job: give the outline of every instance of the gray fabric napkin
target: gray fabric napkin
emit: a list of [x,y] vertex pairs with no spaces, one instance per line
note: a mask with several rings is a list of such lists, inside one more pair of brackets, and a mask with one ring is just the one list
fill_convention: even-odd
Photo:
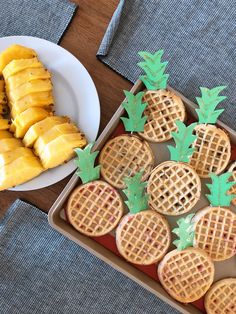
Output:
[[161,314],[170,313],[174,314],[178,312],[132,281],[57,232],[48,225],[47,215],[35,207],[18,199],[8,211],[6,215],[0,223],[0,301],[1,307],[0,312],[4,314],[75,314],[111,314],[115,313],[130,314],[146,314],[156,313]]
[[46,39],[55,43],[58,43],[72,18],[76,8],[75,4],[67,0],[0,0],[0,37],[22,35],[34,36]]
[[227,91],[223,93],[228,96],[228,100],[223,102],[221,106],[226,109],[220,119],[236,131],[236,114],[236,38],[236,8],[235,1],[231,0],[218,1],[212,0],[121,0],[108,27],[98,52],[98,57],[105,63],[132,82],[136,81],[141,71],[135,64],[141,59],[136,53],[141,50],[155,51],[161,48],[165,50],[164,58],[170,62],[166,70],[170,75],[169,84],[195,102],[195,97],[199,95],[199,86],[205,86],[211,88],[217,85],[228,85]]

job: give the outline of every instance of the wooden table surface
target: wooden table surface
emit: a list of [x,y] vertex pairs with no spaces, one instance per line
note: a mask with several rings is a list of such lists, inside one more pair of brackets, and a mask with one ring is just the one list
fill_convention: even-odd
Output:
[[[60,45],[77,57],[87,69],[95,83],[100,100],[101,108],[101,121],[99,135],[108,122],[119,105],[123,98],[123,89],[130,89],[131,83],[126,80],[105,65],[96,58],[96,53],[112,15],[118,3],[118,0],[71,0],[79,5],[78,9],[62,39]],[[69,180],[71,176],[68,177],[54,185],[43,189],[27,192],[22,192],[6,191],[0,192],[0,215],[2,215],[13,202],[18,198],[29,202],[35,205],[44,211],[47,212]]]

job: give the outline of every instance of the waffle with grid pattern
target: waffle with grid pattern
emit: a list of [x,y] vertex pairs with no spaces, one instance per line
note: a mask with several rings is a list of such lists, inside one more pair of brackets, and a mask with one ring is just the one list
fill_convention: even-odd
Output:
[[73,227],[80,232],[88,236],[101,236],[108,233],[116,227],[122,217],[124,208],[122,199],[118,192],[111,186],[107,183],[98,179],[97,181],[93,181],[83,185],[78,186],[71,195],[68,201],[66,210],[68,219]]
[[177,120],[184,121],[186,116],[185,109],[184,105],[180,97],[176,96],[173,92],[166,90],[160,90],[156,91],[147,91],[142,100],[148,104],[144,112],[147,117],[147,120],[144,127],[144,132],[140,132],[139,135],[145,139],[152,142],[163,142],[167,141],[173,137],[171,133],[177,131],[177,128],[175,123]]
[[125,188],[124,177],[129,177],[133,176],[137,172],[144,171],[142,179],[146,180],[150,173],[154,165],[154,156],[149,144],[145,141],[136,136],[132,135],[122,135],[114,138],[108,141],[103,148],[99,156],[99,163],[101,166],[101,174],[105,180],[115,187],[121,189]]
[[170,161],[166,161],[157,166],[152,172],[148,181],[147,190],[149,197],[149,204],[152,209],[162,214],[175,216],[176,215],[180,215],[189,211],[195,206],[200,197],[201,191],[201,182],[199,177],[195,171],[192,167],[185,163]]
[[207,207],[197,212],[193,219],[195,226],[195,231],[194,246],[198,248],[202,249],[207,252],[207,253],[213,261],[219,261],[227,259],[231,257],[236,254],[236,214],[230,210],[225,208],[219,207]]
[[123,217],[119,225],[116,230],[116,239],[117,247],[120,253],[125,259],[134,264],[147,265],[155,263],[161,259],[166,253],[170,244],[170,229],[168,223],[164,217],[157,213],[151,210],[146,210],[140,212],[136,214],[129,214]]
[[165,289],[172,297],[180,302],[185,303],[189,303],[197,300],[203,296],[207,291],[210,287],[213,281],[214,277],[214,265],[212,261],[206,253],[202,250],[190,247],[179,252],[177,249],[172,251],[168,253],[160,263],[158,267],[158,274],[160,281],[162,285]]

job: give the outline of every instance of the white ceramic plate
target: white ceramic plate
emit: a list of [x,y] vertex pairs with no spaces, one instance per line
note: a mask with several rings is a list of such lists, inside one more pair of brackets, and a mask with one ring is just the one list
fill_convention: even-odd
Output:
[[[38,55],[40,60],[48,69],[52,74],[52,79],[54,87],[55,107],[56,114],[69,116],[79,127],[85,134],[89,141],[95,140],[98,132],[100,120],[100,106],[97,92],[94,84],[89,74],[85,68],[71,53],[59,46],[46,40],[34,37],[24,36],[12,36],[8,37],[0,38],[0,52],[13,44],[20,44],[35,49]],[[16,187],[12,190],[21,191],[25,191],[43,188],[51,185],[61,180],[74,171],[76,167],[73,159],[70,162],[45,172],[38,177],[26,183]]]

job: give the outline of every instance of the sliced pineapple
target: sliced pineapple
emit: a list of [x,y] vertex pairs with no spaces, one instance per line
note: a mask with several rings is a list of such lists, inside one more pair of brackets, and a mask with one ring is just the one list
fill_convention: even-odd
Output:
[[49,110],[52,110],[52,105],[54,104],[54,100],[53,96],[52,91],[48,91],[50,92],[43,92],[33,93],[28,95],[13,103],[10,103],[11,111],[12,118],[15,119],[16,116],[27,109],[31,107],[49,107]]
[[51,129],[56,125],[65,123],[70,121],[71,120],[67,117],[61,116],[52,116],[44,119],[31,126],[27,132],[24,137],[23,142],[26,147],[32,147],[38,138]]
[[12,151],[17,148],[19,147],[23,147],[23,144],[21,140],[14,138],[5,138],[0,140],[0,153],[3,153],[8,151]]
[[13,134],[6,130],[0,130],[0,141],[1,139],[12,138],[13,136]]
[[27,95],[33,93],[37,92],[52,91],[52,84],[50,79],[44,79],[42,80],[34,80],[26,83],[13,90],[11,90],[8,92],[8,96],[11,103],[13,103]]
[[43,68],[28,68],[15,74],[15,75],[10,76],[7,81],[6,87],[8,91],[13,90],[17,88],[26,82],[28,82],[39,79],[47,79],[51,78],[49,71],[42,67]]
[[16,138],[23,138],[26,133],[31,126],[36,123],[42,120],[51,115],[51,112],[39,107],[33,107],[26,110],[17,116],[14,120],[11,126],[10,130],[12,133],[13,131]]
[[26,182],[37,176],[42,173],[44,169],[42,167],[37,157],[33,156],[23,156],[16,159],[10,163],[1,167],[0,170],[0,190],[4,190],[15,186]]
[[58,137],[64,134],[67,134],[76,133],[79,131],[76,125],[75,125],[71,123],[62,123],[64,124],[60,124],[56,125],[49,130],[38,138],[34,145],[35,154],[38,155],[40,155],[43,151],[45,147],[48,143],[52,141]]
[[69,160],[75,155],[74,150],[75,148],[80,147],[84,147],[87,143],[85,138],[84,138],[82,134],[78,133],[74,133],[70,134],[64,134],[58,137],[47,144],[44,147],[40,155],[40,157],[42,164],[45,169],[53,168],[60,165]]
[[18,158],[25,156],[34,156],[32,149],[24,147],[17,147],[17,148],[11,151],[6,151],[8,152],[2,153],[0,155],[0,168],[5,165],[7,165],[9,164]]
[[14,75],[19,72],[27,68],[39,68],[43,67],[43,65],[37,58],[33,58],[31,59],[25,59],[13,60],[6,66],[2,72],[3,74],[3,76],[6,82],[7,83],[10,76]]
[[32,58],[37,56],[36,52],[32,49],[20,45],[14,44],[16,45],[13,45],[4,50],[0,55],[0,72],[1,74],[3,70],[12,60],[21,59],[25,59]]
[[11,124],[9,120],[7,119],[3,119],[0,115],[0,130],[6,130],[10,129]]

